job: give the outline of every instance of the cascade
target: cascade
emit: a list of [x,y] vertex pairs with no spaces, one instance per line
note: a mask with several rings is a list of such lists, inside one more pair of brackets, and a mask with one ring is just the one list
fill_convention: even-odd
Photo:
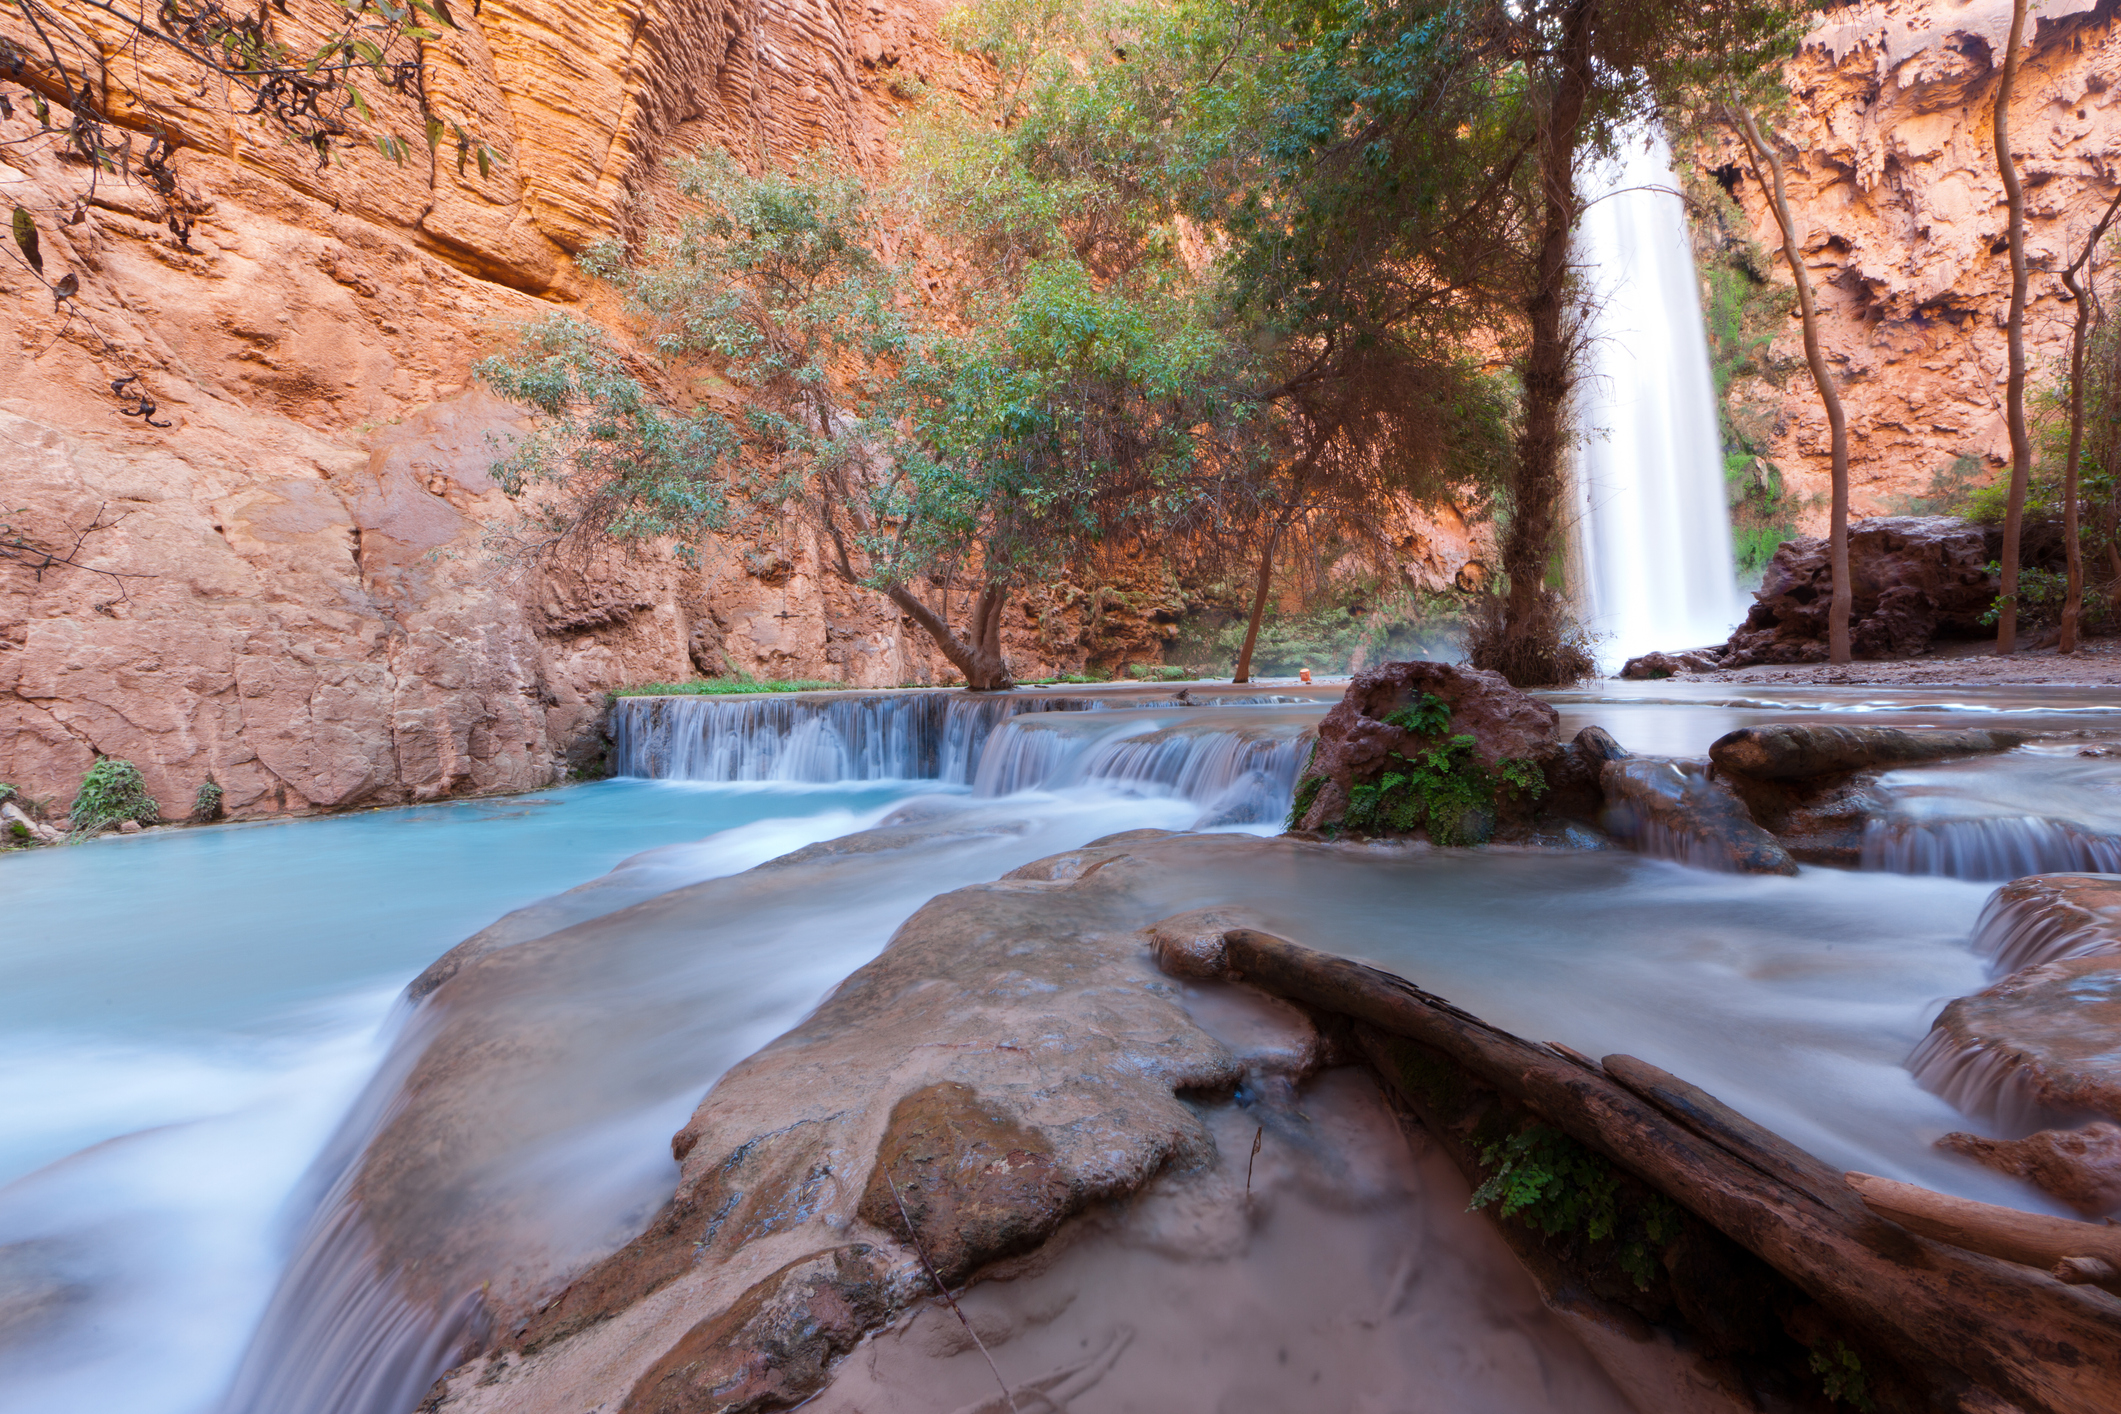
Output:
[[1660,132],[1637,136],[1594,173],[1577,234],[1579,260],[1590,274],[1592,307],[1586,317],[1584,356],[1575,412],[1580,441],[1575,459],[1575,583],[1578,613],[1599,642],[1600,665],[1615,669],[1625,658],[1656,649],[1684,649],[1722,641],[1746,612],[1733,569],[1716,404],[1686,220],[1668,145]]
[[896,694],[718,698],[690,697],[633,697],[616,699],[610,712],[614,775],[709,782],[834,782],[888,780],[931,780],[967,785],[987,736],[1006,718],[1022,712],[1095,710],[1106,704],[1090,698],[910,691]]
[[2114,872],[2121,869],[2121,837],[2090,832],[2071,822],[2035,817],[1988,817],[1940,820],[1872,820],[1867,824],[1862,849],[1862,868],[1910,874],[1944,876],[1975,881],[2003,881],[2027,875],[2054,872]]

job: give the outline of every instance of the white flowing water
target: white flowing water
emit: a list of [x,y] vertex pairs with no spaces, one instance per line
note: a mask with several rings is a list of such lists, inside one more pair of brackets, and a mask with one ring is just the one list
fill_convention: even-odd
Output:
[[[646,763],[792,761],[799,731],[850,776],[927,774],[846,785],[613,781],[540,795],[282,824],[170,832],[0,859],[10,918],[0,946],[0,1411],[82,1414],[395,1414],[449,1354],[450,1321],[396,1307],[330,1196],[419,1042],[397,997],[421,966],[479,929],[493,946],[531,942],[905,812],[935,836],[875,865],[795,863],[744,881],[697,926],[626,933],[622,954],[552,999],[553,1035],[590,1038],[565,1087],[540,1090],[512,1141],[544,1156],[506,1202],[544,1225],[559,1262],[609,1246],[669,1191],[668,1135],[721,1069],[793,1022],[932,894],[1113,831],[1143,826],[1273,828],[1325,701],[1132,705],[1034,714],[939,695],[851,699],[838,720],[797,700],[694,715],[642,702],[625,746]],[[2032,1202],[2025,1189],[1930,1151],[1929,1139],[1966,1121],[1900,1066],[1937,1006],[1985,981],[1984,959],[1968,943],[1986,886],[1810,869],[1794,880],[1716,877],[1611,852],[1557,856],[1497,850],[1334,860],[1290,874],[1175,881],[1205,902],[1253,902],[1293,936],[1379,960],[1505,1025],[1587,1049],[1626,1049],[1686,1076],[1831,1159],[1998,1201]],[[2121,716],[2098,692],[1930,694],[1792,690],[1774,698],[1672,684],[1557,696],[1565,732],[1599,721],[1637,751],[1693,755],[1732,726],[1820,716],[1899,725],[1999,725],[2110,734]],[[2090,836],[2119,824],[2113,766],[2063,743],[1897,776],[1908,822],[2053,817]],[[917,711],[929,723],[869,752],[868,724]]]
[[1624,142],[1618,155],[1592,172],[1576,240],[1591,299],[1576,406],[1575,526],[1576,598],[1584,625],[1600,639],[1598,657],[1608,671],[1638,653],[1720,644],[1745,614],[1746,604],[1735,579],[1716,403],[1685,213],[1668,146],[1655,132]]

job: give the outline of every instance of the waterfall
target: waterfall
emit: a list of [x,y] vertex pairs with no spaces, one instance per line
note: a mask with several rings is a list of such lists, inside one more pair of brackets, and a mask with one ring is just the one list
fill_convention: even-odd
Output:
[[1983,881],[2001,881],[2044,872],[2121,872],[2121,837],[2091,832],[2069,822],[2035,817],[1984,817],[1936,820],[1871,820],[1866,827],[1860,862],[1865,869]]
[[1593,174],[1577,236],[1578,258],[1589,273],[1592,305],[1585,319],[1583,373],[1577,392],[1575,575],[1578,613],[1599,642],[1600,664],[1615,668],[1628,657],[1656,649],[1676,650],[1722,642],[1746,612],[1735,578],[1716,403],[1684,208],[1666,141],[1654,131],[1633,139]]
[[617,699],[610,718],[614,775],[707,782],[816,782],[923,780],[971,786],[980,797],[1084,785],[1185,799],[1205,806],[1201,826],[1278,822],[1286,812],[1323,703],[1279,696],[1216,698],[1213,706],[1190,706],[1175,699],[1106,701],[1087,696],[908,692],[896,694],[732,698],[640,697]]
[[1230,722],[1223,713],[1206,719],[1148,731],[1126,726],[1098,733],[1049,728],[1030,722],[1009,722],[993,736],[980,760],[973,788],[976,795],[994,796],[1074,785],[1101,785],[1128,792],[1171,795],[1207,806],[1200,825],[1278,822],[1288,811],[1297,777],[1311,750],[1312,739],[1305,724]]
[[1092,698],[910,691],[826,697],[628,697],[615,700],[610,719],[614,775],[709,782],[835,782],[891,780],[935,780],[950,784],[969,784],[986,738],[1008,717],[1025,712],[1094,710],[1107,705]]

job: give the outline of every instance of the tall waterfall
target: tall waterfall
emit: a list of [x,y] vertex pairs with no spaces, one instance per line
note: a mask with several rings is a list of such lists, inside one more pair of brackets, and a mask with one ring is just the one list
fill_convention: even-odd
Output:
[[1598,657],[1609,668],[1646,650],[1693,648],[1724,640],[1746,611],[1734,574],[1715,397],[1686,221],[1668,144],[1653,131],[1630,144],[1593,173],[1576,241],[1590,286],[1583,368],[1577,395],[1576,520],[1577,602],[1586,627],[1602,638]]

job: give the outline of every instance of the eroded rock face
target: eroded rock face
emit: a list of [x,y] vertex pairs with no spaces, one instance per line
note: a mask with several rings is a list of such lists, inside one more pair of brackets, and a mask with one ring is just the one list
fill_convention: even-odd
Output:
[[[1987,535],[1981,527],[1948,517],[1879,517],[1850,524],[1851,652],[1858,658],[1904,657],[1923,651],[1935,637],[1986,637],[1979,619],[1992,603],[1998,584],[1988,570]],[[1803,537],[1783,544],[1771,560],[1746,620],[1733,634],[1716,666],[1732,668],[1764,663],[1825,662],[1827,655],[1827,619],[1833,586],[1826,539]]]
[[1987,1095],[1947,1096],[1963,1107],[2014,1118],[2030,1115],[2097,1115],[2121,1121],[2121,1009],[2121,956],[2089,955],[2032,965],[1975,994],[1947,1004],[1923,1045],[1928,1054],[1914,1064],[1919,1076],[1943,1076],[1956,1061],[1963,1086],[1979,1083]]
[[[1847,411],[1853,515],[1858,518],[1945,507],[1966,481],[1984,484],[2008,466],[2008,440],[2002,414],[2009,270],[2003,195],[1994,157],[1991,116],[2011,10],[2008,0],[1867,0],[1820,11],[1786,77],[1796,111],[1778,124],[1790,143],[1785,159],[1801,249],[1822,315],[1822,339]],[[2035,385],[2066,360],[2070,316],[2055,272],[2067,265],[2114,191],[2108,155],[2121,121],[2121,37],[2114,14],[2088,0],[2059,0],[2034,11],[2011,108],[2012,144],[2027,191],[2028,251],[2034,272],[2025,332]],[[1732,387],[1731,403],[1752,413],[1809,534],[1824,532],[1829,496],[1829,438],[1825,415],[1804,371],[1800,329],[1794,316],[1778,331],[1767,360],[1774,376],[1742,375]],[[1735,142],[1726,142],[1702,166],[1723,165],[1755,239],[1771,253],[1768,278],[1784,283],[1779,238],[1761,186]]]
[[1387,770],[1393,756],[1415,756],[1434,743],[1437,734],[1418,732],[1386,719],[1430,696],[1441,701],[1451,711],[1446,735],[1467,734],[1474,738],[1473,755],[1484,769],[1492,771],[1511,761],[1541,763],[1556,750],[1557,710],[1509,685],[1499,673],[1430,662],[1388,663],[1356,675],[1343,697],[1319,725],[1316,751],[1298,783],[1297,802],[1304,807],[1296,827],[1314,831],[1346,819],[1353,789],[1374,781]]

